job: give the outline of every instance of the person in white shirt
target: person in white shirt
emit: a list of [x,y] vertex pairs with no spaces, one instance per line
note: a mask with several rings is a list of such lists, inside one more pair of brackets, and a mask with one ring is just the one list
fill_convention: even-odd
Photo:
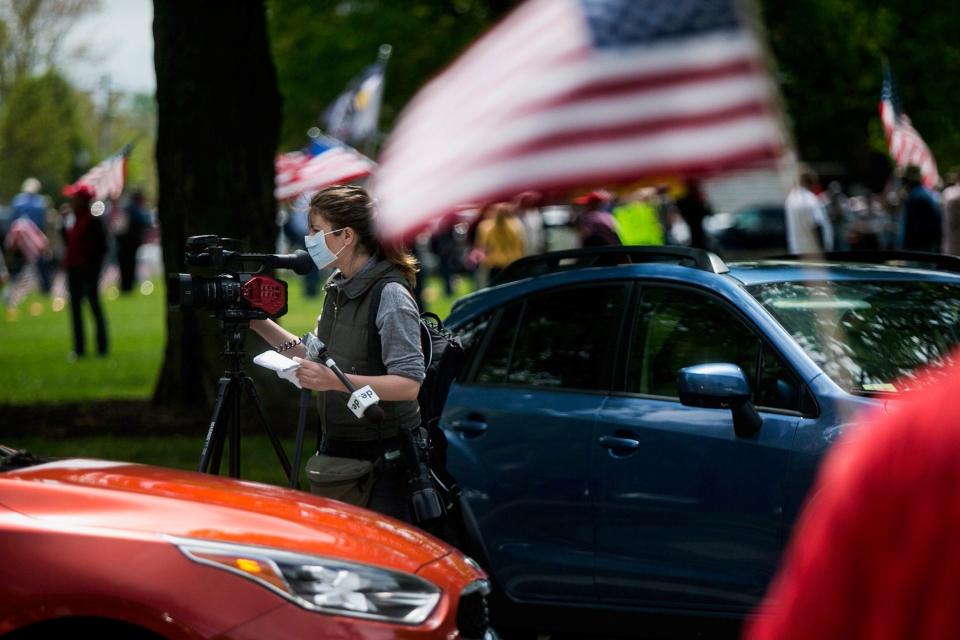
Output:
[[798,183],[788,194],[785,204],[787,243],[789,252],[793,254],[806,254],[830,251],[833,245],[832,228],[819,199],[813,191],[818,179],[817,175],[811,168],[803,166],[800,172]]

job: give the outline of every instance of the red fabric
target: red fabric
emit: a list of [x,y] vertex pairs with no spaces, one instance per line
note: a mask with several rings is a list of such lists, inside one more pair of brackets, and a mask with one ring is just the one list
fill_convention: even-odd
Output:
[[76,218],[73,225],[66,233],[66,250],[63,264],[66,269],[97,265],[102,260],[105,250],[105,242],[104,233],[101,221],[93,217],[88,206],[78,206],[74,212]]
[[886,415],[878,411],[868,416],[829,454],[780,572],[757,617],[749,623],[746,635],[749,640],[834,639],[860,639],[883,640],[960,638],[960,403],[960,368],[955,366],[935,386],[919,393]]

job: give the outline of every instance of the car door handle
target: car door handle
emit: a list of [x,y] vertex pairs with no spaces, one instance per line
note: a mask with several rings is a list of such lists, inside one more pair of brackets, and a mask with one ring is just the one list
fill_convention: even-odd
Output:
[[638,449],[640,444],[638,440],[624,437],[606,436],[601,436],[598,440],[598,442],[602,447],[610,449],[634,451]]
[[452,430],[459,432],[465,436],[477,436],[482,434],[487,431],[488,425],[485,421],[479,420],[460,420],[454,421],[450,425]]

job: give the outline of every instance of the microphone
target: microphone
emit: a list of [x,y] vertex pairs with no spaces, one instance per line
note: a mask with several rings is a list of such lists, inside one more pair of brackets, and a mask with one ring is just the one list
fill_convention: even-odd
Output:
[[316,362],[322,362],[323,357],[326,355],[326,348],[324,343],[313,332],[307,332],[302,336],[301,341],[306,350],[307,358]]
[[281,255],[271,255],[270,266],[277,268],[285,268],[290,269],[300,275],[307,275],[313,268],[313,262],[308,253],[302,250],[298,250],[291,254]]
[[330,368],[351,394],[347,402],[348,407],[357,418],[365,417],[376,425],[380,424],[384,418],[384,411],[379,405],[379,398],[373,389],[368,385],[358,389],[340,369],[327,351],[325,344],[315,334],[308,332],[300,339],[306,350],[308,359],[325,364],[329,368]]

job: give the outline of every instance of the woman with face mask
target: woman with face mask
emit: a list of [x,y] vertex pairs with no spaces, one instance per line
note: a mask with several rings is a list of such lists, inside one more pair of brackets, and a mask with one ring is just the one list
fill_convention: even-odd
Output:
[[[304,389],[317,390],[322,429],[319,454],[307,464],[314,492],[319,494],[311,465],[347,459],[345,467],[334,468],[333,476],[349,466],[349,460],[373,462],[372,476],[359,478],[359,499],[324,492],[409,522],[405,472],[399,451],[398,429],[419,427],[420,419],[417,396],[425,374],[420,335],[419,310],[411,294],[418,265],[411,255],[397,246],[382,245],[373,233],[373,202],[362,187],[334,185],[319,191],[310,201],[307,249],[319,269],[336,268],[325,287],[326,297],[316,326],[316,335],[326,346],[329,354],[357,389],[369,384],[378,396],[385,415],[379,424],[355,416],[346,405],[350,394],[332,371],[322,364],[305,359],[306,350],[297,337],[272,320],[252,321],[250,326],[272,346],[300,363],[297,375]],[[379,306],[372,310],[376,289],[380,291]],[[371,336],[374,316],[377,335]]]

